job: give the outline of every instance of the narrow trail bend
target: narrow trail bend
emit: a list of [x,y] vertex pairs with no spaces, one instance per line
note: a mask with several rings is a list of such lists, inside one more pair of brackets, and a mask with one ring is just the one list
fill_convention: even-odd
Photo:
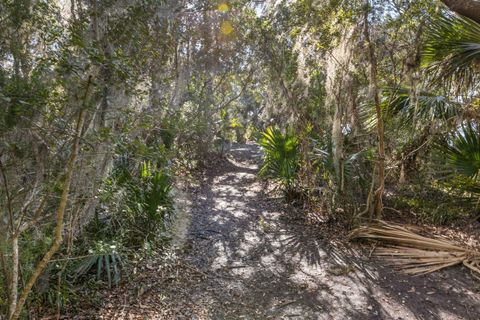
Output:
[[138,272],[131,284],[109,293],[109,303],[96,314],[102,319],[478,319],[480,314],[480,297],[470,276],[460,270],[446,270],[429,276],[412,278],[397,274],[392,269],[368,261],[352,249],[341,249],[329,243],[317,229],[305,226],[301,221],[292,220],[281,201],[266,194],[256,175],[260,158],[258,146],[252,144],[234,145],[230,153],[230,160],[210,168],[202,185],[191,194],[190,222],[182,252],[173,267],[162,267],[161,259],[149,261],[144,269]]

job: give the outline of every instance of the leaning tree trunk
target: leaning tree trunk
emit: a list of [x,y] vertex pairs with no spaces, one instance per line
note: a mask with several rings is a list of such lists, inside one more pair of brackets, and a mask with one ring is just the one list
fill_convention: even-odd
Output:
[[31,275],[22,291],[18,302],[14,301],[9,302],[14,312],[10,311],[9,319],[14,320],[19,319],[20,314],[31,291],[38,278],[45,269],[53,256],[59,249],[63,240],[64,218],[67,204],[69,197],[69,193],[72,179],[75,168],[75,164],[79,153],[81,133],[84,125],[86,101],[89,95],[89,90],[92,82],[91,75],[88,79],[81,107],[78,116],[73,143],[71,149],[70,156],[65,169],[65,177],[62,188],[62,192],[56,215],[56,223],[54,231],[54,239],[52,245],[35,267]]

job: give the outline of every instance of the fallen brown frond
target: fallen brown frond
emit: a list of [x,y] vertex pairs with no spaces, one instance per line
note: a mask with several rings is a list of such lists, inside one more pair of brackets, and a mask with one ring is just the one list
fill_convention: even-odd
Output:
[[377,221],[373,224],[361,226],[351,232],[350,239],[369,239],[384,242],[389,246],[376,249],[375,254],[386,258],[406,273],[416,275],[430,273],[453,265],[462,264],[480,276],[480,252],[467,248],[461,247],[443,239],[435,239],[422,236],[411,231],[399,225],[392,224],[381,221]]

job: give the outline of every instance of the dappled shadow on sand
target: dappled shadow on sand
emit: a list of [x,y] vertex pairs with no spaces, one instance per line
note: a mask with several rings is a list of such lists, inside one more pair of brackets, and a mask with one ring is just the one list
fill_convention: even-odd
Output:
[[[458,270],[450,270],[427,276],[413,278],[398,274],[392,269],[366,261],[368,254],[340,245],[335,245],[324,239],[316,228],[308,227],[297,221],[283,219],[285,207],[278,199],[271,199],[256,178],[258,149],[256,145],[244,145],[231,148],[232,159],[221,166],[211,169],[201,189],[195,196],[190,235],[191,249],[188,261],[204,272],[212,275],[212,280],[194,285],[191,292],[192,296],[210,295],[212,299],[219,302],[210,308],[209,317],[213,319],[242,318],[275,319],[285,317],[303,319],[476,319],[480,313],[479,296],[472,291],[471,277]],[[221,301],[230,301],[228,307],[222,306]]]
[[[480,319],[480,300],[478,292],[474,292],[476,284],[469,274],[458,268],[420,277],[409,277],[396,273],[393,269],[368,259],[368,252],[323,238],[318,228],[307,226],[300,220],[289,219],[288,207],[270,195],[256,177],[260,155],[258,147],[253,144],[233,146],[230,159],[210,169],[201,187],[192,192],[191,221],[184,256],[187,274],[183,279],[168,285],[162,282],[152,284],[153,289],[139,299],[129,313],[130,318],[141,318],[146,315],[145,310],[153,304],[162,305],[162,313],[167,308],[177,308],[184,313],[176,319]],[[166,318],[158,313],[148,313],[149,318]]]

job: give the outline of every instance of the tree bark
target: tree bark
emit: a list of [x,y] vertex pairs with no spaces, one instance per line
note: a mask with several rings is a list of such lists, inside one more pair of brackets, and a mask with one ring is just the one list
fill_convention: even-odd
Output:
[[345,117],[348,111],[349,98],[348,93],[351,89],[349,80],[352,72],[351,62],[352,52],[352,32],[350,27],[344,34],[344,38],[332,52],[327,68],[327,75],[328,81],[326,85],[327,97],[327,104],[334,106],[334,113],[332,121],[332,149],[333,163],[335,174],[335,179],[337,190],[341,193],[345,191],[344,170],[344,161],[345,155],[343,127]]
[[336,99],[335,104],[335,110],[332,127],[332,148],[334,169],[335,171],[338,190],[342,193],[344,190],[343,172],[344,150],[344,139],[342,131],[342,121],[344,112],[343,108],[343,104],[341,100]]
[[[10,280],[10,275],[9,271],[8,264],[6,257],[5,246],[6,248],[5,240],[4,236],[0,236],[0,266],[2,269],[3,276],[5,280],[4,287],[4,292],[7,292],[7,302],[9,306],[10,304],[10,284],[9,286]],[[0,221],[0,234],[2,234],[6,236],[7,234],[6,228],[3,227]],[[0,215],[0,220],[2,220],[1,217]]]
[[358,82],[353,74],[349,74],[347,78],[347,85],[346,83],[347,91],[347,114],[350,118],[349,120],[353,136],[356,137],[359,135],[360,127],[359,112],[357,104],[358,86]]
[[[12,198],[10,193],[8,180],[2,163],[0,158],[0,171],[7,202],[8,222],[9,233],[11,237],[12,265],[10,272],[10,274],[7,266],[3,248],[0,251],[2,255],[2,264],[4,271],[8,300],[9,304],[8,309],[8,315],[11,316],[16,307],[18,292],[18,270],[19,266],[18,249],[18,235],[14,221],[14,215],[13,211]],[[3,228],[4,217],[0,217],[2,220],[2,230]],[[3,247],[3,238],[1,244]]]
[[471,19],[480,24],[480,1],[474,0],[441,0],[449,9],[461,15]]
[[10,295],[9,299],[10,303],[9,310],[9,316],[12,317],[17,305],[18,293],[19,266],[19,253],[18,234],[13,234],[11,242],[12,242],[12,266],[10,282]]

